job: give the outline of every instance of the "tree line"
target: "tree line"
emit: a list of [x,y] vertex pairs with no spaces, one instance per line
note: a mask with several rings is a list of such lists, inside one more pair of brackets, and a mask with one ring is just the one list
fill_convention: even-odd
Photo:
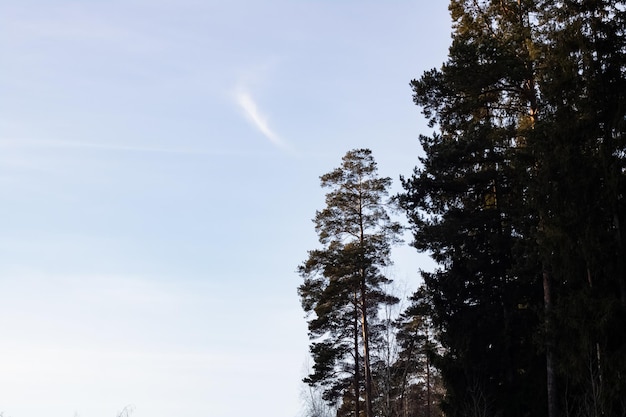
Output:
[[[299,269],[303,282],[298,291],[308,319],[313,367],[305,380],[336,416],[392,417],[425,416],[626,416],[626,56],[626,3],[612,0],[453,0],[448,4],[452,20],[452,41],[446,62],[410,82],[414,100],[434,132],[419,137],[423,152],[412,175],[401,178],[404,192],[389,197],[390,178],[380,178],[370,149],[348,151],[339,168],[321,177],[322,187],[329,189],[325,208],[317,212],[314,221],[322,248],[313,250]],[[400,302],[384,272],[402,229],[388,214],[393,204],[399,206],[407,216],[415,250],[429,254],[438,266],[431,272],[421,272],[422,283],[398,315],[385,314]]]

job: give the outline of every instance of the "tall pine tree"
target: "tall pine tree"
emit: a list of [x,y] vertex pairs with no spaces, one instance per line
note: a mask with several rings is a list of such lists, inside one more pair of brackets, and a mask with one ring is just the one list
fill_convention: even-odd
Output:
[[374,398],[370,347],[379,306],[396,303],[398,299],[384,291],[383,284],[391,281],[381,273],[381,268],[390,264],[391,245],[397,241],[401,229],[399,224],[391,220],[387,212],[387,197],[391,179],[378,177],[377,166],[369,149],[351,150],[344,156],[342,166],[321,177],[322,187],[331,189],[326,195],[326,208],[317,212],[314,221],[322,248],[310,251],[309,256],[299,270],[305,282],[298,288],[304,310],[310,314],[309,331],[312,340],[311,351],[314,361],[313,372],[305,380],[308,384],[324,386],[324,399],[335,403],[341,401],[340,414],[348,412],[347,407],[352,408],[355,417],[360,417],[362,393],[365,417],[373,417]]
[[525,166],[523,149],[535,124],[538,111],[533,23],[534,3],[529,1],[458,1],[450,4],[454,33],[448,59],[440,70],[432,70],[412,82],[415,100],[439,132],[420,138],[425,154],[411,178],[404,180],[405,194],[400,198],[413,226],[416,249],[430,252],[439,266],[435,272],[423,274],[425,290],[432,301],[433,322],[437,329],[444,352],[437,360],[446,388],[444,410],[448,416],[491,415],[505,414],[510,416],[544,415],[542,402],[536,400],[544,397],[545,366],[533,343],[536,328],[540,323],[542,292],[540,265],[527,257],[519,263],[519,252],[530,235],[536,222],[523,203],[527,190],[528,171]]
[[544,49],[543,70],[537,84],[542,95],[542,118],[528,146],[536,167],[529,195],[532,206],[543,220],[537,234],[540,255],[550,274],[553,286],[553,306],[550,317],[559,385],[558,400],[563,415],[626,415],[626,384],[623,379],[626,368],[626,294],[623,239],[625,207],[623,199],[625,190],[624,161],[626,103],[624,93],[626,87],[625,30],[626,17],[623,2],[601,1],[542,2],[538,20]]
[[415,100],[439,132],[420,138],[426,155],[412,177],[404,181],[406,191],[401,200],[413,225],[416,248],[431,252],[439,267],[435,272],[424,275],[425,289],[433,303],[433,319],[446,352],[438,360],[447,390],[445,404],[448,415],[626,415],[626,290],[624,240],[626,160],[624,131],[626,123],[625,82],[625,3],[606,0],[539,1],[459,0],[449,3],[455,29],[448,60],[440,70],[431,70],[412,83]]

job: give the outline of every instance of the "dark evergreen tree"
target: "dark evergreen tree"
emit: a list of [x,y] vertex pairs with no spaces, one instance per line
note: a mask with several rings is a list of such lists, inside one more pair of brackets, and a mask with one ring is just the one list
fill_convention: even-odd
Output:
[[626,313],[626,280],[624,230],[626,172],[624,130],[626,125],[625,8],[623,2],[604,0],[539,1],[459,0],[449,3],[455,27],[448,60],[440,70],[431,70],[412,83],[415,101],[439,132],[421,139],[425,154],[412,177],[404,181],[406,191],[401,200],[413,225],[416,248],[431,252],[440,268],[424,276],[426,294],[433,302],[432,318],[445,351],[438,361],[447,391],[444,405],[448,415],[626,415]]
[[401,225],[391,220],[387,212],[387,197],[391,179],[378,177],[377,167],[369,149],[359,149],[348,152],[343,158],[342,166],[321,177],[322,187],[331,189],[326,195],[326,208],[317,212],[314,221],[322,248],[310,251],[308,258],[299,270],[305,282],[298,288],[304,310],[310,314],[309,330],[312,341],[311,350],[314,362],[313,371],[305,380],[308,384],[324,386],[324,398],[332,403],[343,402],[337,415],[348,415],[345,407],[351,407],[355,417],[360,415],[362,393],[365,417],[373,417],[373,388],[370,344],[375,336],[374,332],[379,306],[398,302],[397,298],[385,292],[382,285],[390,281],[381,272],[381,268],[389,265],[391,245],[398,240]]
[[432,304],[432,318],[444,351],[437,361],[446,389],[444,410],[448,416],[493,415],[502,414],[512,416],[545,415],[543,403],[545,382],[545,365],[533,342],[542,307],[541,267],[526,256],[528,263],[518,262],[519,252],[536,223],[524,203],[529,173],[520,152],[526,145],[528,133],[534,128],[538,111],[532,22],[535,4],[529,1],[452,1],[450,7],[454,25],[453,41],[448,60],[440,70],[432,70],[412,82],[415,100],[439,132],[420,138],[425,154],[411,178],[404,180],[405,194],[400,197],[413,225],[416,249],[430,252],[439,266],[435,272],[423,274],[425,291]]
[[540,255],[551,276],[553,305],[550,317],[560,389],[559,398],[564,415],[626,415],[626,383],[623,378],[626,368],[626,285],[624,264],[623,221],[626,210],[623,199],[625,188],[624,161],[626,102],[625,17],[623,1],[570,1],[557,4],[543,2],[538,20],[544,45],[544,69],[537,83],[542,96],[542,117],[528,146],[536,166],[529,196],[531,204],[542,220],[537,235]]
[[444,392],[440,373],[432,362],[440,352],[441,346],[437,343],[436,336],[431,320],[431,315],[432,304],[422,286],[410,299],[411,303],[396,321],[396,325],[398,329],[397,340],[399,351],[398,357],[394,365],[395,410],[394,416],[439,417],[444,416],[440,407]]

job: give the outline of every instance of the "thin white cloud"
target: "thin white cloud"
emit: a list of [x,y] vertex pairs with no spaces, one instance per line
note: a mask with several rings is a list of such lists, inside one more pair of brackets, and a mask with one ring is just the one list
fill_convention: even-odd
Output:
[[241,88],[236,91],[235,98],[237,103],[244,112],[247,119],[276,147],[284,150],[289,149],[287,145],[270,127],[265,117],[260,112],[256,103],[250,94],[250,93]]

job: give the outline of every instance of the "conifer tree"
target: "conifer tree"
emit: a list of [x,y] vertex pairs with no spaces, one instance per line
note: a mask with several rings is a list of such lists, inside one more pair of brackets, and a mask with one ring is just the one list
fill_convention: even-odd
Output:
[[626,184],[624,150],[625,145],[626,87],[625,31],[626,17],[622,1],[580,1],[557,4],[542,2],[538,20],[544,45],[544,70],[538,84],[542,97],[543,113],[541,122],[529,145],[536,168],[529,196],[533,207],[543,219],[542,227],[537,232],[540,255],[549,268],[553,283],[553,301],[552,318],[560,388],[559,397],[563,414],[622,415],[626,413],[626,387],[621,376],[626,372],[626,289],[623,240],[625,208],[623,198]]
[[626,94],[626,16],[623,2],[607,0],[551,1],[452,0],[450,8],[455,27],[448,60],[440,70],[431,70],[412,83],[416,102],[439,132],[421,138],[425,154],[412,177],[404,181],[406,191],[401,199],[413,225],[416,248],[431,252],[440,268],[424,276],[425,289],[434,304],[432,316],[445,351],[439,361],[447,391],[445,407],[448,415],[489,414],[524,415],[626,415],[626,394],[626,279],[624,235],[626,179]]
[[437,417],[443,416],[440,406],[444,393],[440,374],[433,363],[433,359],[436,359],[441,347],[437,343],[431,320],[431,313],[432,305],[423,286],[410,297],[411,303],[396,321],[398,332],[397,336],[399,355],[394,367],[396,379],[395,386],[397,410],[394,416],[402,417],[406,416]]
[[448,59],[441,69],[428,71],[418,80],[413,80],[414,99],[439,132],[420,138],[425,155],[412,177],[403,181],[406,193],[400,198],[413,226],[416,249],[430,252],[440,267],[433,272],[423,274],[426,292],[432,303],[432,318],[445,353],[437,360],[446,388],[444,411],[449,416],[484,415],[544,415],[540,398],[544,398],[545,366],[533,343],[536,329],[540,322],[542,291],[540,267],[531,257],[524,258],[528,263],[518,261],[518,255],[523,242],[530,237],[536,222],[524,205],[528,175],[521,152],[534,125],[538,111],[532,25],[533,1],[475,1],[457,0],[450,3],[454,33]]
[[326,195],[326,208],[317,212],[314,221],[322,248],[310,251],[308,259],[298,269],[305,282],[298,289],[305,312],[309,313],[309,335],[312,340],[311,351],[314,362],[313,371],[304,381],[310,384],[324,386],[324,399],[335,403],[341,401],[340,414],[351,404],[355,417],[360,415],[362,393],[365,417],[373,417],[373,389],[370,345],[379,307],[383,305],[396,303],[398,299],[384,291],[383,284],[391,281],[381,273],[381,268],[390,264],[391,245],[397,242],[401,227],[388,216],[387,197],[391,179],[378,177],[377,166],[369,149],[356,149],[346,154],[340,167],[321,177],[321,187],[331,189]]

